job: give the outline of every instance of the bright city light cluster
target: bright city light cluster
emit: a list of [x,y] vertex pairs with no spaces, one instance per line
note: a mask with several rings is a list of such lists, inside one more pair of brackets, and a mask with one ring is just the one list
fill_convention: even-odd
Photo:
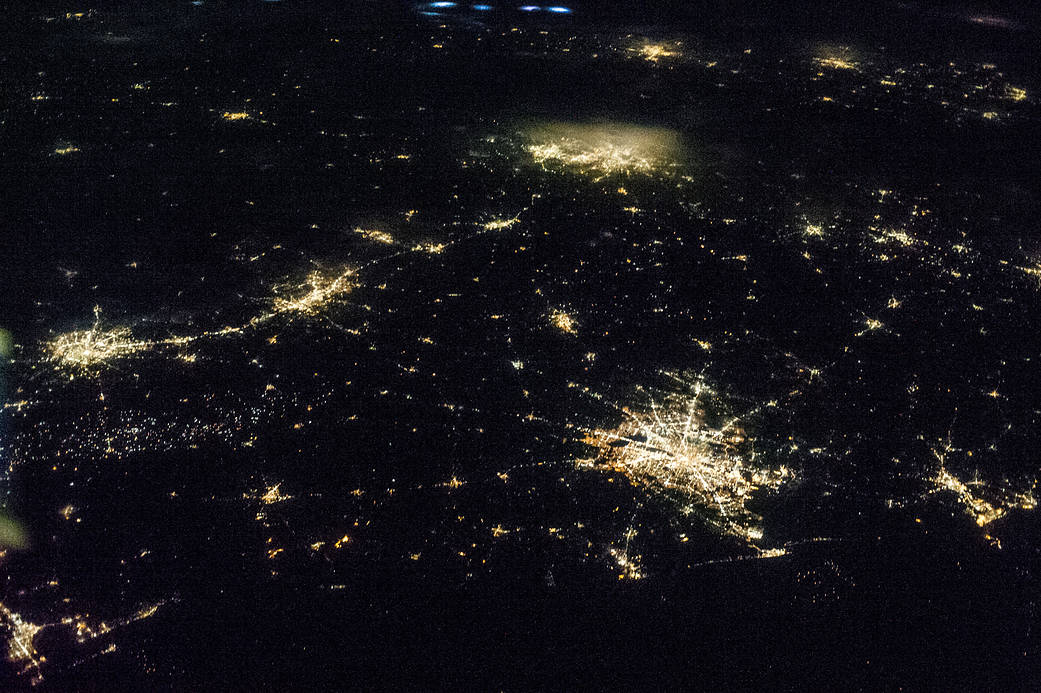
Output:
[[[313,314],[325,306],[331,301],[340,298],[350,291],[353,287],[351,279],[354,273],[349,270],[330,277],[317,272],[311,273],[304,284],[302,293],[299,287],[294,287],[291,293],[300,293],[294,298],[276,297],[272,304],[272,314],[293,313]],[[261,316],[256,320],[267,320],[269,316]]]
[[664,59],[677,57],[682,55],[678,42],[659,42],[647,40],[630,49],[631,53],[649,62],[656,63]]
[[100,307],[95,307],[94,313],[95,319],[90,329],[65,333],[46,344],[46,351],[50,359],[68,367],[88,368],[97,364],[127,356],[148,347],[149,343],[133,340],[129,328],[119,327],[107,330],[102,328]]
[[[52,628],[68,628],[77,643],[81,645],[106,635],[124,626],[152,617],[157,611],[175,598],[141,606],[128,616],[107,622],[91,619],[89,614],[77,614],[65,617],[58,621],[41,624],[32,623],[0,602],[0,627],[7,632],[7,660],[18,667],[17,673],[27,677],[31,685],[35,686],[43,681],[42,667],[48,659],[36,649],[34,640],[41,631]],[[110,644],[93,656],[108,654],[116,650],[115,642]],[[56,586],[58,582],[52,581],[48,586]]]
[[556,309],[551,312],[549,316],[550,322],[555,328],[564,333],[573,335],[577,333],[578,325],[577,320],[573,314],[567,311],[560,309]]
[[[957,499],[974,519],[977,525],[983,527],[1006,515],[1010,509],[1017,508],[1032,510],[1038,504],[1032,493],[1016,493],[993,488],[981,482],[966,483],[956,477],[946,467],[941,467],[932,480],[936,492],[945,491],[953,493]],[[987,500],[984,496],[990,496],[991,500]]]
[[678,496],[687,511],[697,513],[724,532],[745,538],[753,543],[763,538],[761,518],[746,506],[755,493],[775,491],[792,476],[785,467],[773,468],[757,466],[751,444],[738,420],[731,419],[719,425],[710,424],[709,410],[716,405],[714,394],[702,380],[678,379],[679,389],[656,397],[647,392],[646,402],[620,409],[624,419],[617,428],[591,431],[584,440],[598,452],[592,463],[594,467],[623,474],[637,486]]
[[27,621],[4,605],[0,603],[0,623],[8,632],[8,648],[7,657],[9,661],[21,668],[17,671],[22,675],[29,674],[31,681],[34,685],[43,679],[40,673],[40,666],[43,660],[41,656],[35,649],[33,640],[37,633],[41,630],[40,626]]
[[160,348],[185,345],[211,338],[238,334],[272,321],[276,317],[292,314],[313,315],[333,301],[341,298],[353,288],[354,270],[347,270],[330,276],[319,272],[312,272],[302,284],[279,288],[271,302],[270,310],[256,315],[243,324],[231,325],[190,335],[175,336],[152,340],[134,339],[129,328],[122,326],[104,328],[100,308],[95,306],[93,326],[89,329],[69,332],[55,337],[43,345],[46,360],[73,373],[89,374],[116,360]]
[[577,124],[555,123],[531,128],[525,133],[528,143],[524,148],[542,167],[559,166],[574,172],[599,178],[613,174],[650,174],[663,171],[668,166],[678,164],[680,149],[679,137],[673,132],[665,129],[619,124]]

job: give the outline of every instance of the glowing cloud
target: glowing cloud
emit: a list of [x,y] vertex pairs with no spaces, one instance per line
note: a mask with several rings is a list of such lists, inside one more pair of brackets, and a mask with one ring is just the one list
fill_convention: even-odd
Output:
[[543,168],[562,167],[574,172],[599,178],[607,175],[638,173],[648,175],[659,173],[678,162],[680,151],[679,136],[670,130],[613,123],[591,124],[549,123],[530,128],[524,133],[528,143],[524,148]]

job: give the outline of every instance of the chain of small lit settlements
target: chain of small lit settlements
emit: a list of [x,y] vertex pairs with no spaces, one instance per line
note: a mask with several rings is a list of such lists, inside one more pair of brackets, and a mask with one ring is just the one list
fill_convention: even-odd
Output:
[[[629,412],[617,430],[592,432],[586,441],[600,449],[600,464],[625,473],[631,479],[652,488],[683,492],[717,513],[716,524],[724,531],[754,542],[762,538],[759,518],[744,505],[756,489],[775,491],[790,477],[790,471],[752,468],[738,453],[733,430],[709,428],[696,409],[702,386],[698,384],[692,397],[673,395],[644,412]],[[596,178],[623,173],[653,175],[675,165],[679,158],[679,140],[675,133],[663,129],[611,124],[587,125],[549,123],[527,129],[525,149],[540,166],[557,165],[575,173]],[[355,285],[356,268],[329,277],[313,272],[304,283],[287,292],[292,298],[275,296],[268,310],[242,324],[194,334],[155,340],[134,339],[128,327],[103,329],[98,308],[92,328],[59,336],[43,345],[47,359],[69,373],[89,374],[110,361],[155,348],[184,345],[200,340],[245,332],[281,316],[312,315],[349,293]],[[973,494],[969,487],[944,468],[932,479],[935,488],[952,491],[982,526],[1002,516],[1006,511]],[[559,308],[550,313],[550,322],[564,333],[576,334],[577,322],[572,314]],[[356,229],[358,235],[385,245],[402,245],[386,231]],[[508,228],[519,220],[515,217],[480,223],[478,233]],[[407,246],[402,252],[440,253],[447,247],[444,242]],[[817,61],[823,66],[841,69],[854,69],[856,64],[834,57]],[[648,59],[674,55],[669,47],[644,46]],[[1032,495],[1020,494],[1011,502],[1022,507],[1034,507]],[[868,320],[868,329],[880,327]]]
[[[775,491],[792,476],[787,468],[768,469],[748,465],[750,441],[745,440],[735,420],[718,429],[707,424],[699,401],[707,389],[698,381],[690,393],[673,393],[639,410],[622,409],[623,421],[613,430],[592,429],[584,440],[597,451],[593,465],[625,475],[633,483],[654,491],[675,492],[692,500],[683,510],[693,512],[695,506],[722,531],[746,539],[752,546],[763,537],[760,517],[746,507],[752,494],[760,490]],[[185,345],[210,338],[243,333],[281,316],[312,315],[352,291],[357,270],[349,269],[329,277],[316,272],[288,292],[293,298],[275,296],[268,310],[241,324],[199,333],[154,340],[135,339],[129,327],[104,328],[98,307],[91,328],[57,336],[44,345],[45,360],[71,375],[89,375],[112,361],[157,348]],[[554,165],[597,180],[611,174],[655,174],[675,164],[678,145],[674,134],[664,130],[624,126],[549,124],[527,131],[526,152],[542,167]],[[1010,507],[1035,508],[1033,493],[1004,494],[997,505],[972,492],[984,484],[962,482],[946,468],[946,449],[934,452],[941,467],[930,480],[934,492],[952,492],[981,528],[1006,514]],[[32,639],[42,629],[55,624],[35,625],[0,604],[0,618],[10,631],[7,659],[24,665],[38,683],[44,657],[36,652]],[[630,49],[633,54],[652,63],[682,56],[680,42],[643,42]],[[627,548],[608,550],[627,578],[643,577],[637,556],[630,556]],[[79,642],[107,633],[114,627],[104,623],[92,628],[81,615],[60,622],[74,625]],[[818,67],[851,72],[861,70],[857,61],[847,55],[828,55],[815,59]],[[571,313],[558,309],[550,312],[550,323],[566,334],[577,334],[578,323]],[[389,232],[358,229],[357,233],[370,240],[389,245],[401,245]],[[479,226],[484,232],[505,229],[517,222],[518,218],[493,220]],[[427,243],[408,247],[404,252],[442,253],[446,244]],[[142,608],[116,626],[152,616],[163,602]],[[1024,89],[1006,84],[1003,97],[1020,103],[1028,97]],[[289,499],[275,485],[262,495],[264,504]],[[252,113],[226,111],[221,118],[231,122],[252,120]],[[75,155],[80,148],[64,143],[55,149],[55,155]],[[759,556],[782,555],[783,549],[759,550]],[[810,226],[806,235],[822,236],[822,228]],[[892,238],[907,245],[908,237],[890,234]],[[876,329],[882,324],[868,320],[868,329]],[[888,77],[882,85],[897,84]]]

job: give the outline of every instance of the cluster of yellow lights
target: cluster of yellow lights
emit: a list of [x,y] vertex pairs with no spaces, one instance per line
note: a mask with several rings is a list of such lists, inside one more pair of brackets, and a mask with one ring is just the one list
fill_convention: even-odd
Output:
[[614,430],[592,430],[584,441],[598,451],[593,466],[622,474],[634,484],[655,491],[677,494],[691,503],[684,510],[698,511],[723,531],[754,542],[762,538],[761,518],[746,507],[754,492],[762,489],[774,491],[790,478],[790,472],[784,467],[777,469],[761,468],[751,464],[754,454],[738,420],[734,418],[717,428],[710,425],[706,416],[706,399],[714,394],[700,380],[690,383],[678,378],[683,391],[668,394],[660,402],[651,398],[646,405],[637,410],[623,408],[624,421]]
[[226,121],[236,121],[249,119],[251,118],[251,114],[247,112],[234,112],[224,111],[221,117]]
[[[401,246],[402,244],[391,234],[380,230],[355,228],[354,232],[367,240],[386,245]],[[415,243],[409,247],[409,251],[431,254],[441,254],[451,243],[427,241]],[[492,222],[482,225],[482,229],[489,230],[507,227],[513,223],[512,219],[510,222]],[[492,226],[488,224],[503,224],[500,226]]]
[[341,297],[350,291],[354,286],[352,279],[354,272],[349,270],[332,277],[326,277],[318,272],[313,272],[306,281],[303,293],[295,298],[276,298],[272,305],[273,314],[296,313],[313,314],[333,300]]
[[578,327],[577,319],[570,313],[560,309],[556,309],[551,312],[549,316],[550,323],[557,329],[567,334],[576,334]]
[[975,520],[977,525],[982,527],[1006,515],[1009,509],[1016,507],[1031,510],[1036,507],[1037,501],[1031,493],[1017,493],[1008,495],[1007,502],[997,505],[986,500],[977,492],[973,492],[973,488],[982,489],[985,485],[981,482],[974,482],[970,485],[957,478],[945,467],[941,466],[938,472],[932,480],[936,491],[947,491],[952,492]]
[[899,229],[887,229],[872,237],[876,243],[883,244],[890,242],[894,242],[905,247],[909,247],[915,244],[917,240],[905,230]]
[[424,252],[430,254],[439,254],[443,252],[447,246],[445,243],[438,243],[429,242],[425,243],[421,243],[414,245],[411,249],[418,252]]
[[[356,269],[349,268],[336,273],[312,272],[302,284],[278,286],[267,311],[257,314],[244,323],[191,334],[151,340],[135,339],[130,329],[122,326],[104,328],[99,306],[94,308],[94,324],[89,329],[74,331],[59,335],[43,344],[44,360],[73,373],[92,374],[110,362],[136,354],[165,347],[182,346],[206,339],[244,333],[281,317],[297,315],[315,315],[331,303],[341,299],[355,287]],[[496,218],[478,224],[478,230],[474,235],[510,228],[520,221],[519,214],[509,218]],[[420,242],[397,253],[412,252],[440,254],[458,241]],[[357,228],[354,233],[383,244],[401,245],[393,236],[383,231]],[[196,359],[196,355],[181,351],[176,357],[190,364]],[[276,343],[277,335],[268,339],[270,343]]]
[[91,329],[70,332],[60,336],[47,344],[48,354],[54,359],[68,366],[86,367],[98,363],[125,356],[140,350],[141,343],[130,338],[130,331],[127,327],[108,330],[101,329],[100,308],[95,306],[95,321]]
[[618,580],[638,580],[647,576],[641,567],[638,556],[631,556],[627,550],[621,550],[615,547],[609,547],[608,553],[619,569]]
[[871,331],[880,329],[885,325],[880,321],[873,318],[868,318],[863,322],[866,326],[866,331]]
[[100,307],[95,307],[92,328],[62,334],[44,344],[45,359],[72,372],[90,373],[115,360],[164,347],[181,346],[209,338],[239,334],[287,314],[313,315],[333,301],[341,298],[353,288],[354,270],[347,270],[330,277],[318,272],[312,273],[303,284],[287,292],[291,297],[277,296],[272,300],[270,310],[253,317],[244,324],[228,326],[191,335],[175,336],[154,340],[134,339],[128,327],[103,328]]
[[858,64],[837,56],[827,56],[825,57],[817,58],[816,63],[821,66],[833,69],[850,70],[854,70],[858,69]]
[[520,221],[519,215],[508,219],[494,219],[482,224],[481,228],[487,231],[492,231],[506,229],[510,228]]
[[1012,101],[1019,102],[1026,100],[1027,96],[1027,92],[1025,89],[1009,85],[1006,88],[1005,93],[1007,98]]
[[679,44],[675,42],[655,42],[648,40],[629,50],[631,52],[650,62],[656,63],[665,58],[671,58],[681,56],[682,54],[679,49]]
[[[79,614],[62,618],[60,622],[38,625],[27,621],[0,602],[0,625],[7,630],[7,659],[12,663],[21,667],[18,671],[19,675],[31,674],[30,683],[35,686],[43,681],[41,667],[47,661],[46,657],[38,652],[34,645],[34,637],[45,628],[60,626],[70,626],[77,643],[83,643],[107,634],[116,629],[153,616],[168,601],[162,600],[153,604],[142,606],[129,616],[109,623],[103,621],[92,626],[88,621],[89,614]],[[102,654],[112,653],[116,649],[114,643],[103,649]]]
[[265,491],[259,498],[262,503],[266,505],[270,505],[292,499],[294,496],[282,493],[280,489],[281,484],[275,484],[275,485],[268,487]]
[[41,626],[23,620],[20,615],[12,611],[4,605],[0,603],[0,622],[5,626],[9,633],[7,658],[11,662],[22,667],[19,671],[20,675],[32,672],[32,682],[35,684],[42,680],[40,673],[40,665],[45,660],[36,650],[33,644],[34,637],[41,630]]
[[390,234],[380,230],[355,228],[354,232],[359,235],[368,240],[388,245],[395,245],[397,242],[395,238]]
[[810,238],[819,238],[824,237],[824,230],[822,225],[818,224],[807,224],[803,231],[803,236]]
[[545,167],[552,165],[562,166],[574,172],[593,176],[598,179],[610,174],[655,173],[678,160],[679,140],[676,134],[668,130],[620,124],[575,124],[558,123],[543,125],[529,129],[526,135],[529,141],[525,149],[537,163]]
[[54,149],[54,154],[62,156],[82,151],[77,147],[73,145],[63,145],[58,147]]

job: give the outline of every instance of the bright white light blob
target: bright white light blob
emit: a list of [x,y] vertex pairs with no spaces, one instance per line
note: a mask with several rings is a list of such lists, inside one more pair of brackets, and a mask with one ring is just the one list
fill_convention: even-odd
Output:
[[537,163],[547,168],[563,168],[598,178],[612,174],[659,174],[682,160],[681,141],[676,132],[667,129],[639,126],[622,123],[542,123],[527,128],[523,133],[527,141],[525,149]]

